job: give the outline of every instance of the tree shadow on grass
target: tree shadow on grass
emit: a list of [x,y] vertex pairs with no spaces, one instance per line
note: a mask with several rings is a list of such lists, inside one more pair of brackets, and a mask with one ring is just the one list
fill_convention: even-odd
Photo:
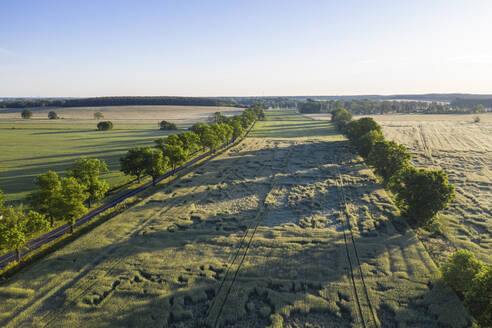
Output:
[[[336,215],[317,228],[300,225],[300,220],[328,207],[339,213],[338,196],[333,192],[326,195],[320,188],[296,201],[294,208],[283,204],[268,204],[259,208],[244,209],[238,213],[209,212],[205,215],[190,215],[186,208],[174,215],[162,217],[165,206],[173,208],[191,200],[189,195],[176,195],[166,200],[150,198],[130,211],[134,220],[142,221],[133,229],[120,233],[116,227],[107,225],[81,238],[72,249],[61,250],[11,278],[11,282],[27,288],[37,281],[44,281],[46,286],[24,304],[12,310],[14,316],[30,306],[35,306],[39,314],[50,313],[44,318],[21,318],[24,325],[34,324],[33,319],[45,323],[61,325],[70,321],[92,326],[185,327],[202,327],[207,326],[263,327],[282,320],[284,326],[306,325],[335,326],[349,326],[355,324],[358,316],[353,295],[343,233],[333,227],[342,219]],[[382,216],[390,216],[389,209],[379,208],[380,215],[375,217],[366,234],[356,232],[354,241],[359,251],[361,268],[351,249],[353,272],[363,269],[374,309],[381,321],[418,326],[423,322],[429,327],[446,327],[434,314],[443,311],[440,303],[450,295],[438,292],[420,300],[419,295],[427,293],[432,269],[391,254],[395,251],[402,252],[421,246],[413,233],[399,216],[386,221]],[[210,189],[195,194],[194,205],[199,206],[255,195],[265,197],[270,193],[272,182],[259,182],[254,178],[276,179],[274,186],[303,186],[334,178],[338,160],[330,154],[339,148],[323,147],[322,142],[308,145],[292,145],[283,150],[239,152],[236,158],[211,160],[194,170],[202,172],[201,182],[186,178],[158,188],[163,192],[175,193],[184,188],[218,183],[222,179],[216,174],[239,174],[241,183],[229,183],[217,193]],[[377,188],[371,180],[355,180],[346,182],[347,197],[358,198],[358,190],[364,193]],[[303,169],[316,169],[313,163],[304,165],[302,158],[317,148],[328,153],[317,158],[318,164],[327,167],[325,171],[297,173]],[[264,169],[237,167],[240,163],[246,164],[269,152],[277,163],[269,163],[262,158]],[[248,237],[241,241],[246,232],[253,233],[258,212],[263,216],[250,246]],[[119,232],[119,241],[97,247],[99,239],[103,241]],[[356,167],[341,171],[345,175],[358,175],[361,168]],[[267,220],[269,214],[284,218],[276,222]],[[351,155],[342,158],[342,162],[349,163],[355,158]],[[6,315],[1,323],[8,324],[13,315]],[[49,282],[55,277],[66,277],[59,281]],[[462,315],[461,308],[451,308]],[[367,312],[369,304],[362,305]],[[124,224],[124,214],[119,220]]]

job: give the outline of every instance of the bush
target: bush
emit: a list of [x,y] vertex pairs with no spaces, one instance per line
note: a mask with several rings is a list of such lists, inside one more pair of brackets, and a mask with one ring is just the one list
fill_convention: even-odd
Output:
[[379,142],[384,141],[384,138],[381,132],[377,130],[372,130],[360,137],[358,141],[355,145],[359,153],[362,157],[367,158],[367,157],[372,150],[375,144]]
[[100,131],[111,130],[113,127],[113,123],[110,121],[102,121],[97,124],[97,129]]
[[338,128],[343,128],[352,118],[352,114],[348,112],[345,108],[340,108],[333,110],[331,113],[331,121],[336,124]]
[[[409,159],[411,158],[411,154],[407,152],[406,148],[404,146],[392,141],[379,140],[374,144],[368,156],[368,164],[374,167],[376,174],[382,177],[385,184],[389,181],[391,177],[395,175],[403,168],[409,165]],[[373,131],[369,133],[377,133]],[[360,139],[364,140],[364,136]]]
[[48,118],[51,119],[59,119],[59,117],[55,111],[50,111],[48,114]]
[[160,122],[159,125],[160,130],[178,130],[178,128],[176,124],[174,123],[163,120],[163,121]]
[[478,322],[478,323],[484,327],[492,327],[492,264],[485,267],[477,274],[475,276],[471,282],[471,286],[465,295],[465,305]]
[[475,256],[472,252],[463,249],[457,251],[451,255],[447,262],[440,267],[441,274],[444,281],[448,285],[462,297],[470,288],[473,279],[478,272],[482,269],[483,265]]
[[21,116],[24,119],[30,119],[32,116],[33,115],[31,110],[27,109],[26,109],[22,111]]
[[448,182],[447,175],[441,170],[432,171],[424,169],[418,169],[406,166],[390,179],[389,186],[392,191],[396,194],[396,201],[404,215],[424,226],[430,223],[436,214],[441,210],[447,207],[448,203],[454,199],[455,194],[453,185]]
[[346,133],[349,138],[353,141],[357,143],[358,139],[367,133],[371,131],[377,131],[381,132],[382,130],[378,123],[373,119],[369,117],[365,117],[357,120],[351,121],[346,125]]

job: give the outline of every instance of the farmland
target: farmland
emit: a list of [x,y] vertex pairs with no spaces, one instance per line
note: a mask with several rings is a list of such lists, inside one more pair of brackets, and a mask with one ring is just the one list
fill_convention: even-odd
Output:
[[470,319],[455,294],[435,280],[437,269],[425,248],[397,211],[387,194],[367,167],[330,123],[312,120],[289,111],[270,111],[266,121],[257,123],[253,132],[245,141],[168,184],[159,185],[136,205],[0,285],[0,294],[5,300],[0,311],[0,325],[10,327],[22,326],[57,327],[74,326],[107,327],[112,326],[215,327],[378,327],[469,327]]
[[476,115],[377,115],[373,117],[383,128],[383,132],[387,138],[404,144],[413,155],[412,163],[417,167],[436,168],[441,168],[448,174],[449,180],[456,188],[456,200],[439,216],[443,227],[444,238],[428,238],[425,245],[439,262],[447,256],[450,251],[463,248],[473,251],[479,259],[492,264],[492,114],[481,114],[479,123],[474,122]]
[[[107,179],[111,186],[119,185],[130,180],[119,171],[120,167],[119,158],[131,147],[153,144],[153,140],[166,135],[171,132],[158,130],[157,123],[162,120],[168,120],[177,123],[180,128],[186,128],[196,121],[205,121],[214,111],[223,111],[226,115],[239,113],[237,108],[217,107],[155,106],[121,106],[117,107],[97,107],[63,108],[56,109],[46,108],[33,109],[33,118],[28,120],[20,119],[20,109],[0,109],[0,154],[0,186],[9,201],[25,201],[27,194],[35,188],[33,181],[34,177],[48,170],[54,170],[59,173],[63,172],[79,157],[98,158],[107,162],[109,171],[101,177]],[[105,120],[111,120],[115,125],[114,130],[101,132],[96,130],[97,121],[93,119],[93,113],[101,111]],[[55,110],[62,119],[50,121],[47,116],[50,110]]]

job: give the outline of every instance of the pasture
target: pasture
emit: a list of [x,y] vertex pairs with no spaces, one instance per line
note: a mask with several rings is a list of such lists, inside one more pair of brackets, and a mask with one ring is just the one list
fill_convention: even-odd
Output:
[[401,217],[383,188],[342,136],[327,122],[315,122],[288,111],[269,111],[265,122],[258,122],[253,134],[241,143],[168,184],[160,184],[144,196],[138,204],[1,284],[0,293],[4,299],[0,313],[0,325],[7,327],[27,326],[44,327],[88,326],[95,327],[355,327],[470,327],[471,321],[455,294],[435,280],[437,268],[423,245]]
[[[222,111],[226,116],[241,113],[237,108],[215,107],[155,106],[121,106],[117,107],[92,107],[70,108],[33,108],[33,118],[26,120],[20,118],[21,109],[0,109],[0,188],[5,192],[7,201],[25,201],[27,196],[35,187],[33,180],[36,176],[48,170],[53,170],[61,175],[79,157],[98,158],[107,162],[109,171],[101,177],[107,180],[112,187],[120,185],[131,180],[119,171],[120,167],[119,159],[129,148],[137,146],[153,145],[153,140],[171,133],[173,131],[160,131],[157,124],[162,120],[168,120],[178,124],[179,129],[185,129],[195,122],[204,121],[215,111]],[[96,131],[97,120],[93,118],[93,113],[101,111],[104,115],[104,120],[111,120],[115,126],[112,131]],[[49,110],[54,110],[64,119],[50,120],[47,117]]]

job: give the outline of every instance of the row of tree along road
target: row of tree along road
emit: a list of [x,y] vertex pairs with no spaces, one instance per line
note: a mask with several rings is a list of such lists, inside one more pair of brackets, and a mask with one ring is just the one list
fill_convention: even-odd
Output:
[[[369,117],[352,120],[352,115],[344,107],[332,111],[332,120],[349,138],[359,153],[374,170],[381,179],[383,184],[393,193],[397,205],[411,224],[428,229],[440,230],[440,225],[437,219],[438,212],[446,208],[455,196],[454,186],[448,182],[446,173],[442,170],[418,169],[410,165],[411,154],[407,152],[405,146],[392,141],[385,140],[380,125]],[[458,296],[465,300],[465,305],[483,327],[492,327],[492,265],[485,265],[476,259],[472,252],[465,250],[459,250],[451,256],[447,263],[441,265],[441,272],[444,281],[457,292]]]
[[[77,219],[86,213],[94,203],[104,198],[109,188],[107,182],[100,179],[100,174],[107,171],[106,163],[98,159],[81,158],[74,163],[67,173],[67,177],[61,177],[55,172],[50,170],[35,178],[34,183],[39,187],[29,196],[30,208],[23,205],[15,206],[5,206],[3,194],[0,189],[0,250],[5,251],[15,250],[19,261],[26,241],[55,226],[57,221],[70,223],[72,232]],[[261,106],[254,105],[245,110],[241,115],[227,117],[218,112],[214,116],[214,124],[197,123],[192,126],[190,131],[171,135],[155,140],[155,147],[137,147],[130,149],[121,159],[121,169],[126,175],[135,176],[140,183],[142,176],[151,176],[153,184],[169,170],[174,171],[202,150],[208,149],[213,152],[221,145],[233,138],[241,136],[244,130],[256,120],[264,120],[264,113]]]

